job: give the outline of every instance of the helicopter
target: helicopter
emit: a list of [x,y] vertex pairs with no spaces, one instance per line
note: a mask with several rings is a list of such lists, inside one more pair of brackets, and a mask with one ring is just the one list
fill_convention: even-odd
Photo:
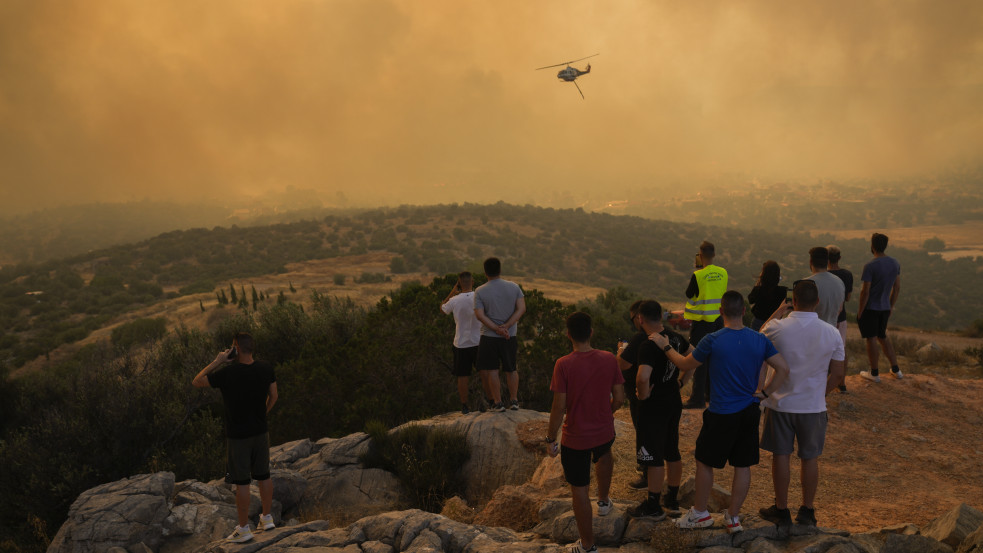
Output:
[[584,94],[575,81],[580,76],[589,73],[592,68],[588,62],[586,69],[582,71],[574,67],[571,67],[569,64],[584,60],[599,55],[599,52],[590,56],[553,65],[536,68],[538,70],[562,66],[567,66],[557,73],[557,78],[567,82],[573,82],[584,100]]

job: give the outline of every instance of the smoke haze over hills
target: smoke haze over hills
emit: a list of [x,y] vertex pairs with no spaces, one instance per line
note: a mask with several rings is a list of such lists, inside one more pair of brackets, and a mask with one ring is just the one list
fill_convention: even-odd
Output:
[[[465,3],[440,0],[421,2],[372,0],[172,2],[5,0],[0,4],[0,163],[0,212],[16,212],[87,201],[201,200],[307,190],[329,206],[500,200],[567,207],[600,190],[617,193],[682,181],[698,183],[736,173],[780,179],[875,178],[920,174],[983,161],[983,3],[968,1],[787,4],[682,4],[636,0],[604,4],[586,1]],[[579,79],[587,100],[549,71],[532,69],[596,53],[592,73]]]

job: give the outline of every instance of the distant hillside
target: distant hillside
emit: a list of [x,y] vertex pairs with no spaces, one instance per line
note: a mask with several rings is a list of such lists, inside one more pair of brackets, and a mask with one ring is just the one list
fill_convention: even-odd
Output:
[[[15,367],[64,343],[78,340],[114,316],[176,295],[216,291],[234,280],[283,272],[287,263],[376,252],[391,255],[389,273],[425,271],[442,274],[468,269],[480,272],[483,258],[493,255],[503,258],[505,275],[536,277],[606,288],[618,286],[665,301],[680,301],[692,270],[692,258],[701,239],[716,243],[719,264],[729,269],[731,287],[748,293],[766,259],[778,260],[788,283],[809,274],[807,255],[809,247],[831,243],[832,237],[748,230],[620,216],[499,203],[494,205],[467,204],[379,209],[348,216],[330,216],[317,220],[257,227],[236,227],[174,231],[134,244],[103,249],[63,260],[0,269],[0,359]],[[903,266],[902,294],[892,324],[933,329],[963,329],[980,317],[978,306],[983,304],[983,291],[977,286],[983,263],[966,258],[950,261],[922,252],[889,247],[888,253],[898,258]],[[858,274],[870,255],[868,243],[860,239],[840,242],[845,266]],[[856,293],[847,311],[856,311]]]

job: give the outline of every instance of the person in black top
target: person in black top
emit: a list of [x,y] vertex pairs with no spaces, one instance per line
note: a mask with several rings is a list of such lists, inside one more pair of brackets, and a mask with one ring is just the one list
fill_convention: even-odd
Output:
[[[680,391],[683,382],[692,375],[692,369],[683,374],[667,358],[664,351],[653,341],[645,340],[639,347],[637,359],[638,371],[636,379],[636,391],[639,404],[638,432],[641,436],[641,443],[637,450],[637,461],[647,467],[648,498],[628,513],[635,517],[652,517],[659,521],[667,516],[660,504],[661,490],[668,471],[668,491],[665,501],[666,508],[672,511],[679,511],[677,496],[682,474],[682,466],[679,448],[679,423],[683,406]],[[657,301],[646,300],[639,307],[639,322],[646,335],[660,334],[668,338],[669,344],[665,347],[674,349],[682,355],[686,355],[691,349],[689,342],[680,335],[664,327],[662,323],[662,307]]]
[[[626,342],[620,342],[617,357],[618,364],[625,380],[624,389],[629,402],[629,406],[632,423],[635,429],[636,442],[635,446],[636,452],[640,445],[640,434],[638,430],[638,401],[635,391],[635,382],[638,368],[636,362],[639,346],[648,340],[647,333],[640,331],[641,327],[638,321],[638,306],[643,302],[639,300],[632,304],[629,310],[631,324],[638,331]],[[641,474],[638,480],[628,483],[629,487],[636,489],[642,489],[647,488],[647,469],[639,463],[638,468]]]
[[222,352],[194,378],[192,384],[199,388],[212,387],[220,390],[225,404],[228,454],[228,470],[226,481],[237,486],[236,499],[238,526],[227,539],[235,544],[253,539],[248,522],[251,478],[257,480],[262,504],[262,512],[257,529],[269,530],[275,528],[271,513],[273,485],[270,477],[267,414],[278,399],[277,386],[274,369],[271,364],[253,359],[254,340],[248,333],[237,333],[232,347]]
[[[841,258],[841,251],[836,245],[827,246],[829,257],[828,271],[840,278],[844,285],[845,291],[844,304],[837,318],[837,326],[844,344],[846,343],[847,323],[847,318],[845,308],[846,304],[850,299],[854,281],[854,277],[851,271],[839,267],[839,262]],[[846,392],[845,377],[848,357],[844,357],[844,380],[838,385],[838,389],[842,392]]]
[[781,276],[779,264],[771,259],[763,264],[760,276],[748,297],[748,301],[751,305],[753,320],[750,326],[752,330],[758,331],[764,323],[787,298],[788,287],[780,286]]

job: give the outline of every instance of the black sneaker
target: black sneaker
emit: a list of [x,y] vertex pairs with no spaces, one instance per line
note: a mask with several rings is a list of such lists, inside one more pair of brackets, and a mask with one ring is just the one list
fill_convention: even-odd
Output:
[[492,405],[491,410],[497,412],[504,412],[506,409],[503,402],[499,402]]
[[642,473],[637,480],[633,481],[628,484],[629,487],[635,489],[646,489],[648,486],[647,475],[644,473]]
[[678,500],[672,500],[665,498],[663,502],[664,507],[668,512],[675,513],[680,513],[680,506]]
[[771,507],[759,509],[759,513],[762,518],[779,526],[786,527],[791,526],[792,522],[789,509],[779,509],[774,503]]
[[796,524],[807,526],[817,526],[817,520],[815,516],[815,510],[801,505],[795,519]]
[[461,413],[463,415],[467,415],[471,412],[467,404],[462,404]]
[[519,404],[517,400],[512,400],[510,405],[510,409],[514,411],[519,409]]
[[646,499],[637,506],[628,510],[628,514],[634,518],[651,518],[656,521],[660,521],[666,518],[666,514],[658,503],[649,499]]
[[845,385],[843,384],[842,384],[838,386],[838,388],[840,393],[847,393],[847,389]]

